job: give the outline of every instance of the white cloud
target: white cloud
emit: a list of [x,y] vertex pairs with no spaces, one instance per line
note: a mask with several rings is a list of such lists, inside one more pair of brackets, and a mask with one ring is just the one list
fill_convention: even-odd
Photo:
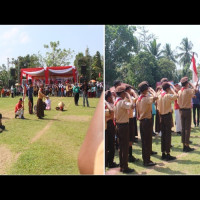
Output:
[[10,29],[6,29],[0,36],[0,40],[2,45],[7,46],[9,45],[10,46],[14,45],[25,44],[31,41],[29,36],[27,32],[23,31],[23,26],[13,26],[11,27],[7,27]]

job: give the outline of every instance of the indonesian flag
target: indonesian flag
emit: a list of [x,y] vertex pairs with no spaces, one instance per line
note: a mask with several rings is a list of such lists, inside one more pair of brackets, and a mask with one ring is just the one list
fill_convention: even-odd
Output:
[[191,63],[192,67],[193,75],[193,83],[196,82],[197,82],[198,78],[197,70],[195,62],[194,54],[194,52],[191,60],[193,62]]

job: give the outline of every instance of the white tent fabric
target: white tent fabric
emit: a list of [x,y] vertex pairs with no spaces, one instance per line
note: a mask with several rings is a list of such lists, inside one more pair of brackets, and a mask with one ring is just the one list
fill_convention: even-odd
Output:
[[62,74],[67,73],[73,70],[71,69],[73,68],[68,68],[70,69],[57,70],[55,70],[49,69],[50,72],[57,74]]
[[33,72],[23,71],[23,73],[30,75],[40,75],[41,74],[46,70],[44,69],[41,70]]

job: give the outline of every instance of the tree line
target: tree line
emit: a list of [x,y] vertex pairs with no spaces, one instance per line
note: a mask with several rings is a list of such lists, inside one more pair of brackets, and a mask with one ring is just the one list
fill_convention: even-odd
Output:
[[[159,82],[161,78],[166,77],[171,80],[177,83],[184,76],[188,76],[191,80],[192,76],[192,71],[188,68],[190,68],[191,60],[193,53],[192,49],[193,45],[191,41],[186,37],[182,39],[179,46],[174,50],[172,50],[170,43],[166,43],[161,50],[161,43],[157,43],[157,38],[154,34],[150,33],[145,26],[121,25],[106,25],[105,28],[105,82],[108,87],[112,86],[114,80],[118,79],[125,82],[137,87],[140,82],[145,80],[149,82],[149,84],[155,87],[157,82]],[[194,52],[194,56],[198,56],[196,52]],[[200,71],[200,66],[198,66],[198,71]]]
[[[50,42],[50,44],[44,44],[44,48],[46,49],[46,53],[43,57],[39,50],[37,54],[31,54],[33,55],[28,54],[24,56],[19,56],[15,59],[13,58],[9,59],[7,64],[2,64],[0,67],[0,85],[8,87],[9,85],[9,80],[11,81],[18,82],[20,77],[20,69],[25,68],[30,68],[56,66],[66,66],[70,65],[70,60],[72,60],[74,56],[74,51],[69,48],[70,49],[62,49],[58,46],[60,46],[60,42],[59,41],[55,42]],[[82,65],[86,66],[86,75],[87,80],[92,79],[100,81],[103,81],[103,57],[98,50],[95,55],[91,56],[89,52],[89,48],[86,48],[85,55],[83,54],[85,53],[80,52],[76,55],[74,60],[73,65],[77,67],[79,74],[80,77],[81,75],[81,67]],[[11,70],[14,68],[15,72],[14,76],[11,76]],[[8,69],[8,66],[12,66],[10,67]]]

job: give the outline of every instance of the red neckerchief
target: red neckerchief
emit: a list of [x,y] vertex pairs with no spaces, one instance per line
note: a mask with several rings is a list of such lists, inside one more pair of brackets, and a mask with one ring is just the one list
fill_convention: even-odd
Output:
[[182,87],[181,90],[182,91],[187,88]]
[[140,95],[138,99],[138,101],[141,101],[143,97],[147,97],[143,95]]
[[105,109],[108,109],[107,105],[105,105]]
[[165,91],[164,91],[163,92],[162,90],[161,95],[163,98],[166,93]]
[[123,99],[121,98],[119,98],[115,101],[114,105],[115,107],[117,103],[121,100]]

